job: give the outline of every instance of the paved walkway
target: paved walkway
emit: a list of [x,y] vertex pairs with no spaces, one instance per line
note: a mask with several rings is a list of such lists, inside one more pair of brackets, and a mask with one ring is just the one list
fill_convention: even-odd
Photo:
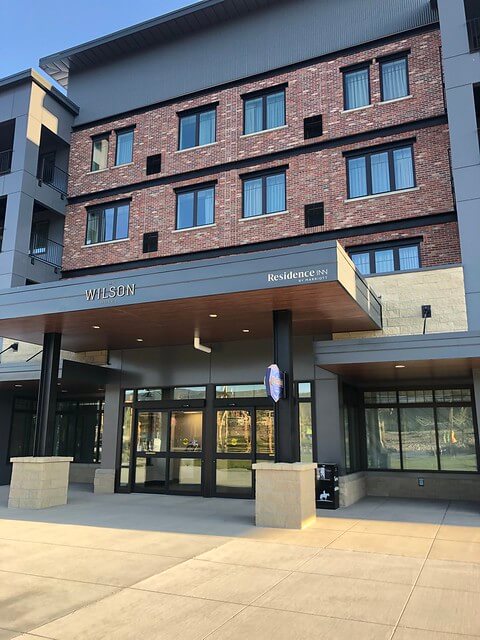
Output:
[[140,495],[96,496],[78,488],[71,489],[69,505],[40,512],[6,509],[7,488],[0,487],[0,640],[45,638],[59,640],[271,640],[466,640],[480,637],[480,505],[426,501],[367,499],[351,507],[334,512],[319,512],[315,526],[303,533],[254,528],[252,501]]

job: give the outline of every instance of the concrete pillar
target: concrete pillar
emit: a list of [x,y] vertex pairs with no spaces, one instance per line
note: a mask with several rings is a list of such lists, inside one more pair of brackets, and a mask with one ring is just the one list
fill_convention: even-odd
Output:
[[315,403],[318,462],[338,464],[340,475],[345,475],[345,445],[341,391],[341,387],[338,376],[316,366],[315,377]]
[[103,427],[101,468],[96,470],[94,481],[94,492],[112,494],[115,490],[115,475],[118,447],[119,430],[120,426],[122,402],[120,384],[117,382],[106,384],[105,391],[104,422]]

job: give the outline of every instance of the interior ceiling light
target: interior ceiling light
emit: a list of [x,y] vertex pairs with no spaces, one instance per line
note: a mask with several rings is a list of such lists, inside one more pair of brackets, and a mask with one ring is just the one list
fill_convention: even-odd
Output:
[[92,328],[95,329],[100,329],[100,326],[98,325],[92,325]]
[[244,333],[248,333],[251,331],[248,329],[243,329],[242,332]]
[[24,386],[21,384],[15,384],[14,386],[17,388],[21,388]]
[[398,364],[394,366],[396,367],[394,368],[399,369],[403,369],[407,367],[404,365]]
[[141,338],[137,338],[136,341],[138,342],[142,342],[145,341]]
[[218,318],[218,314],[209,314],[209,317],[212,318]]

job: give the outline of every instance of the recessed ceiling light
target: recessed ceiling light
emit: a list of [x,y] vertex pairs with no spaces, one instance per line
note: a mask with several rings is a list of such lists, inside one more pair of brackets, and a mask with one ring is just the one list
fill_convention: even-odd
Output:
[[100,326],[98,325],[92,325],[92,328],[95,329],[100,329]]
[[62,389],[61,391],[62,393],[66,393],[69,392],[65,389]]
[[141,338],[137,338],[136,341],[138,342],[142,342],[145,341]]
[[24,386],[21,384],[15,384],[15,386],[14,384],[15,388],[21,388]]
[[212,318],[218,318],[218,314],[209,314],[209,317]]
[[248,329],[243,329],[242,332],[244,333],[248,333],[251,331]]
[[100,391],[104,391],[104,388],[99,387],[98,390]]
[[398,364],[394,366],[396,367],[394,368],[399,369],[403,369],[407,367],[404,365]]

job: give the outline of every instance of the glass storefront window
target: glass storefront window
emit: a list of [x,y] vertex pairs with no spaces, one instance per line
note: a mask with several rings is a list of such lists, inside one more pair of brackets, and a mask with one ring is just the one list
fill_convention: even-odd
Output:
[[251,453],[252,449],[252,422],[250,410],[219,410],[217,413],[217,453]]
[[206,389],[204,385],[200,387],[175,387],[173,391],[173,399],[176,400],[199,399],[206,399]]
[[247,495],[251,494],[252,488],[252,462],[249,460],[236,460],[227,459],[216,461],[216,491],[220,494],[242,494]]
[[403,391],[399,391],[399,401],[401,404],[408,403],[429,403],[433,402],[433,390],[419,390],[405,391],[401,390]]
[[129,470],[131,458],[131,443],[133,423],[133,408],[127,405],[124,409],[123,425],[122,430],[121,455],[120,486],[127,486],[129,481]]
[[166,480],[166,457],[157,457],[137,457],[135,464],[135,487],[137,490],[146,489],[161,490],[165,488]]
[[171,458],[169,469],[169,489],[183,491],[192,491],[199,492],[201,487],[202,463],[201,459],[177,458]]
[[301,382],[299,383],[298,384],[298,397],[301,398],[310,398],[312,394],[311,391],[311,383],[309,382]]
[[471,402],[471,393],[470,389],[455,389],[449,390],[443,389],[441,390],[435,390],[435,400],[438,402]]
[[168,423],[168,412],[142,412],[138,412],[137,437],[137,452],[150,453],[162,452],[166,451]]
[[274,412],[273,409],[256,409],[256,451],[257,455],[262,455],[275,456]]
[[469,471],[473,472],[477,471],[477,462],[474,425],[472,411],[471,407],[466,406],[464,407],[438,407],[437,414],[441,470],[458,471]]
[[397,402],[397,395],[395,391],[380,391],[376,392],[365,392],[364,397],[366,404],[388,404]]
[[301,462],[313,462],[313,435],[312,412],[312,406],[310,402],[300,402],[298,410],[299,420],[300,442],[300,448]]
[[400,450],[397,409],[391,408],[369,408],[365,410],[366,422],[366,429],[368,460],[368,468],[373,469],[401,469],[400,454]]
[[170,450],[177,452],[198,452],[202,450],[202,435],[203,413],[200,411],[196,412],[174,411],[171,416],[171,443]]
[[243,398],[267,397],[265,386],[262,384],[252,384],[248,385],[216,385],[216,399]]
[[134,393],[136,393],[132,390],[125,390],[125,403],[132,403],[134,400]]
[[401,408],[400,414],[403,460],[403,469],[438,470],[437,448],[436,443],[434,412],[433,408],[427,407],[417,407],[413,408]]
[[137,399],[139,402],[148,401],[162,400],[163,396],[163,389],[159,388],[157,389],[139,389],[137,392]]

